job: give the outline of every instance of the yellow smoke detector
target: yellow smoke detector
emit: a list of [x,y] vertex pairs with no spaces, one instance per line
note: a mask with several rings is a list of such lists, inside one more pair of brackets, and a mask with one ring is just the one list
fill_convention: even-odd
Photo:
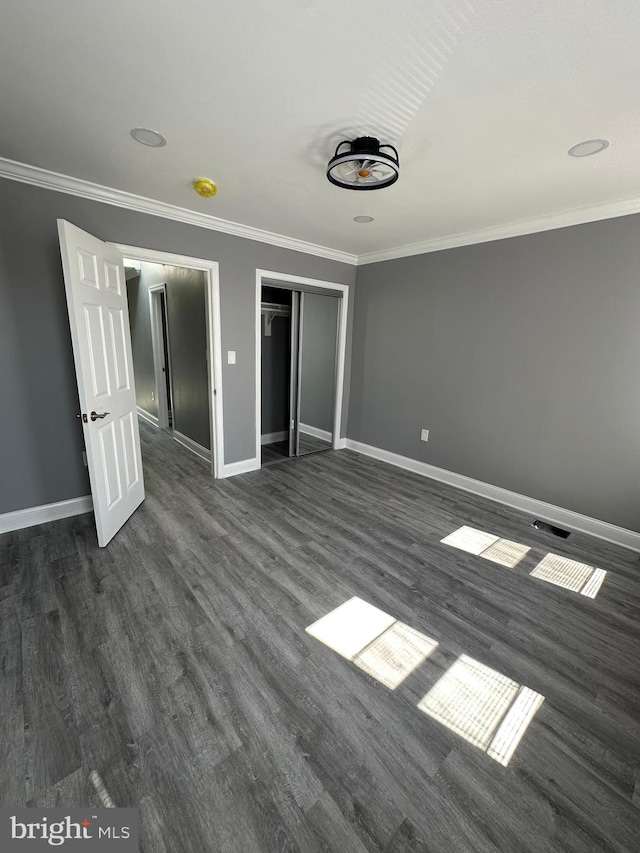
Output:
[[193,183],[194,190],[203,198],[209,198],[214,196],[217,192],[217,186],[215,182],[207,178],[198,178]]

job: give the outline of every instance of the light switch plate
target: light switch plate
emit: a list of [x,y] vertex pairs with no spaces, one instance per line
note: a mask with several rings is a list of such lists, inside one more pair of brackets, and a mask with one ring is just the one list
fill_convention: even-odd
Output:
[[227,360],[229,365],[233,365],[236,364],[236,351],[228,351],[228,358]]
[[427,429],[422,429],[420,439],[421,437],[421,441],[428,442],[429,438],[429,430]]

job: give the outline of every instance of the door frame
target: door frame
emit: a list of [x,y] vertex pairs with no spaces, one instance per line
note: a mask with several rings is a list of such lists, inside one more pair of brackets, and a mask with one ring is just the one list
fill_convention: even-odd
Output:
[[341,437],[342,425],[343,395],[345,382],[346,348],[349,290],[349,285],[261,269],[256,269],[255,316],[255,403],[256,421],[255,425],[256,441],[256,455],[257,467],[261,467],[261,366],[262,362],[261,343],[261,298],[263,285],[278,287],[278,281],[292,285],[299,284],[322,291],[331,290],[338,291],[341,295],[338,308],[338,333],[336,367],[335,401],[333,427],[333,449],[343,449],[346,445],[346,439]]
[[289,380],[289,408],[288,413],[289,457],[297,457],[299,446],[299,421],[300,399],[298,392],[300,380],[300,359],[293,354],[299,353],[299,345],[301,330],[302,314],[301,310],[302,302],[302,293],[292,290],[291,306],[290,353]]
[[207,345],[207,370],[209,390],[209,408],[211,447],[211,468],[214,478],[223,477],[224,459],[224,438],[223,405],[221,329],[219,267],[218,262],[149,249],[114,243],[125,258],[145,262],[175,266],[204,272]]
[[[169,332],[166,311],[166,282],[149,287],[152,347],[158,411],[158,428],[163,429],[168,429],[169,425],[168,413],[167,378],[171,387],[171,397],[173,397],[171,382],[170,357],[169,363],[164,365],[164,374],[161,366],[165,360],[164,355],[164,337],[163,330],[166,329],[166,344],[167,352],[170,356]],[[161,294],[164,294],[165,302],[163,310]],[[162,313],[164,313],[165,320],[164,327],[162,320]]]

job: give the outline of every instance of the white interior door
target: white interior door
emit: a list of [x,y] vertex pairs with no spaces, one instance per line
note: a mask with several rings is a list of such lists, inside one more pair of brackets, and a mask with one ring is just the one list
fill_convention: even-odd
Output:
[[72,341],[88,465],[99,546],[106,545],[144,499],[144,490],[124,268],[120,253],[113,245],[105,243],[63,220],[58,220],[58,226]]

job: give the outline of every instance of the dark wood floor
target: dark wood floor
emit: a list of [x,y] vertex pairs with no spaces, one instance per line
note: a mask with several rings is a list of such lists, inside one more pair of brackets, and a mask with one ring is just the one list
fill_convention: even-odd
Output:
[[[167,437],[142,424],[147,500],[107,549],[98,550],[91,515],[0,536],[0,622],[2,661],[0,704],[0,802],[4,806],[100,805],[88,774],[97,769],[116,805],[140,807],[145,853],[304,851],[429,851],[435,853],[638,851],[640,847],[640,568],[639,556],[579,534],[558,541],[528,526],[530,520],[517,512],[346,451],[323,453],[215,483],[194,456]],[[417,709],[418,702],[461,653],[472,657],[547,697],[506,769]],[[305,627],[355,594],[439,641],[438,650],[394,692],[386,688],[305,633]],[[527,573],[549,550],[607,569],[606,581],[595,601],[531,578]],[[439,544],[439,539],[465,523],[532,546],[529,556],[513,570]]]

